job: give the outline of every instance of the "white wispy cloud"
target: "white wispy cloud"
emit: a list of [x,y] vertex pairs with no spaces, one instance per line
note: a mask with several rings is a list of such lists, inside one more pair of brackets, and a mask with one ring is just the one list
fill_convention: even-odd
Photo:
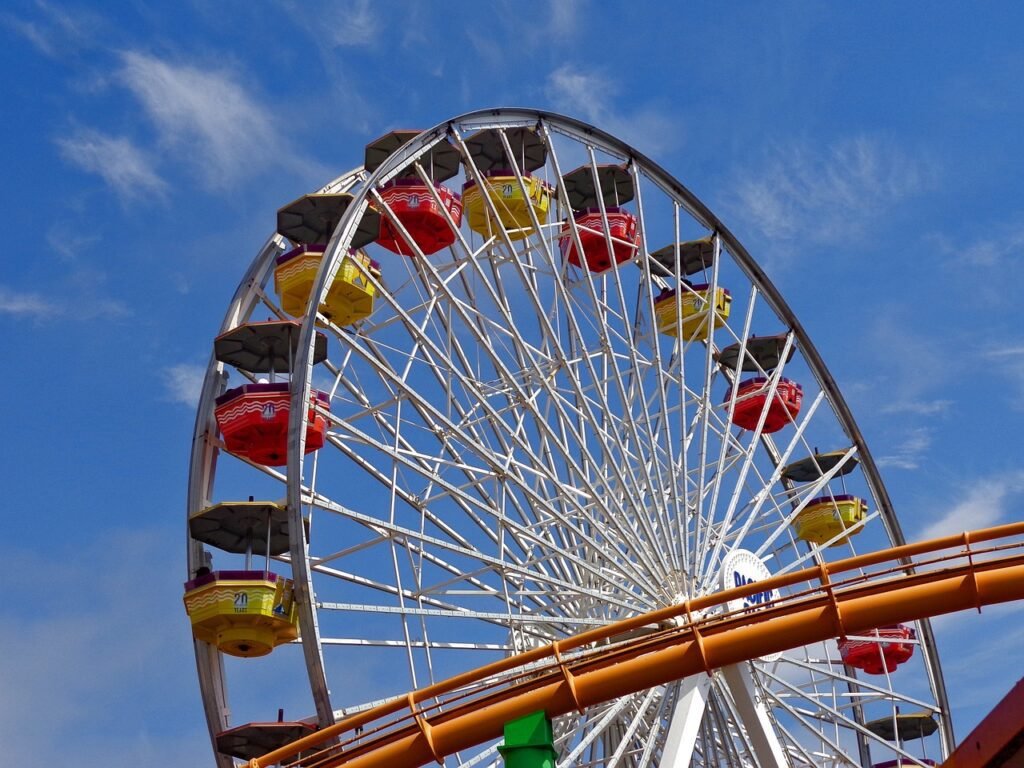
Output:
[[88,172],[99,175],[124,201],[150,194],[163,197],[167,190],[167,184],[155,171],[152,159],[125,137],[111,136],[92,129],[79,129],[72,136],[56,139],[63,157],[69,162]]
[[[293,21],[305,29],[318,47],[329,49],[340,47],[352,48],[373,46],[380,39],[382,26],[380,15],[382,11],[379,5],[366,0],[344,0],[340,2],[312,3],[307,0],[286,0],[281,3]],[[418,16],[419,10],[415,4],[411,4],[403,10],[403,17]]]
[[952,404],[953,400],[944,399],[909,401],[890,401],[879,409],[880,413],[889,414],[908,413],[918,415],[934,415],[947,412]]
[[983,357],[996,373],[1010,382],[1009,396],[1010,406],[1015,410],[1024,410],[1024,344],[1007,343],[992,347],[983,352]]
[[18,15],[7,13],[0,15],[0,21],[30,42],[41,53],[52,58],[60,58],[74,52],[83,45],[88,44],[99,22],[97,17],[85,11],[77,10],[73,12],[65,7],[57,7],[42,0],[36,0],[34,13],[30,16],[28,12]]
[[1008,259],[1021,259],[1024,255],[1024,228],[1005,234],[1000,238],[983,239],[968,245],[961,254],[968,264],[982,266],[998,266],[1002,264]]
[[156,531],[129,533],[107,532],[101,542],[82,537],[74,552],[43,555],[6,546],[0,552],[7,569],[7,586],[18,596],[0,608],[0,674],[5,690],[0,700],[0,742],[3,746],[6,765],[43,765],[63,759],[64,746],[52,733],[87,733],[74,762],[84,768],[146,764],[163,759],[162,752],[177,765],[197,765],[210,758],[197,704],[188,623],[181,606],[182,554],[166,544],[173,527]]
[[928,162],[910,155],[894,145],[874,137],[861,135],[842,139],[822,148],[804,142],[772,147],[757,167],[735,175],[734,198],[730,204],[735,213],[772,240],[785,241],[797,239],[823,244],[833,243],[862,233],[872,218],[890,206],[925,190],[934,183],[935,172]]
[[960,500],[945,512],[941,512],[935,521],[924,529],[921,534],[921,539],[929,539],[990,526],[997,524],[1004,518],[1011,503],[1019,503],[1021,494],[1024,490],[1024,469],[979,478],[965,490]]
[[[508,50],[509,46],[515,46],[524,51],[533,51],[540,48],[570,45],[579,30],[581,20],[586,18],[588,11],[585,0],[548,0],[533,5],[530,13],[524,13],[524,5],[518,0],[501,0],[486,5],[493,17],[486,21],[492,46],[501,50]],[[495,30],[501,30],[505,39],[495,46]]]
[[1024,358],[1024,345],[1006,345],[989,349],[985,354],[986,357],[993,360],[1009,359],[1014,360]]
[[93,296],[80,304],[76,303],[76,317],[82,320],[105,319],[121,319],[133,316],[134,312],[128,304],[120,300],[103,296]]
[[626,113],[618,111],[614,106],[621,90],[618,81],[599,72],[563,64],[548,75],[545,85],[545,95],[557,111],[592,124],[636,147],[645,154],[655,154],[669,150],[680,141],[682,133],[669,115],[650,106]]
[[960,364],[946,353],[945,339],[914,327],[914,318],[902,307],[883,307],[872,312],[872,318],[862,336],[865,359],[863,369],[872,371],[870,382],[856,388],[858,397],[864,401],[871,414],[884,418],[885,426],[880,448],[876,448],[878,465],[885,467],[910,470],[918,468],[932,446],[934,426],[938,420],[948,418],[957,403],[952,397],[943,397],[954,391],[948,384],[956,378]]
[[162,145],[179,153],[182,160],[194,168],[208,188],[221,189],[253,173],[274,168],[305,172],[309,170],[308,164],[294,153],[277,128],[272,108],[259,102],[230,72],[206,69],[187,63],[173,63],[143,52],[129,51],[121,54],[120,79],[139,101],[156,128]]
[[915,427],[906,433],[903,440],[890,448],[888,452],[881,455],[877,458],[877,466],[911,470],[918,468],[920,462],[932,442],[931,430],[924,427]]
[[336,46],[353,47],[369,46],[376,42],[379,32],[378,7],[369,0],[356,0],[339,6],[334,6],[327,24],[322,27],[327,30],[330,39]]
[[871,371],[877,407],[887,413],[906,413],[922,415],[933,415],[947,411],[953,405],[948,398],[936,397],[937,392],[946,392],[946,384],[957,377],[959,361],[947,353],[948,339],[939,332],[919,330],[905,307],[883,307],[873,311],[871,321],[864,336],[865,348],[870,355],[868,365]]
[[62,223],[53,226],[46,232],[46,244],[64,261],[70,263],[75,262],[79,259],[80,253],[88,247],[99,242],[101,238],[95,234],[87,234],[80,231],[75,227]]
[[541,26],[545,27],[555,39],[563,40],[576,32],[579,21],[585,12],[584,3],[580,0],[549,0],[547,13],[545,14],[546,24]]
[[21,292],[0,285],[0,314],[41,319],[53,316],[59,312],[59,307],[55,302],[37,293]]
[[0,314],[37,320],[51,320],[66,316],[73,307],[76,320],[113,319],[128,317],[132,314],[131,309],[123,302],[100,293],[93,287],[81,285],[72,275],[70,279],[70,288],[67,284],[61,286],[59,292],[49,296],[31,292],[18,292],[0,284]]
[[986,268],[1003,268],[1013,262],[1019,263],[1024,262],[1024,224],[1016,221],[1001,226],[991,231],[986,231],[982,237],[964,242],[942,237],[938,238],[938,246],[959,266],[966,266]]
[[170,366],[163,369],[165,392],[169,400],[194,408],[198,403],[206,370],[203,366],[193,364],[183,363]]
[[598,123],[608,110],[607,97],[602,95],[613,93],[614,81],[595,72],[577,69],[568,64],[564,64],[549,74],[546,88],[548,97],[557,103],[564,104],[567,111],[589,122]]
[[82,320],[105,319],[112,320],[131,316],[134,311],[123,301],[108,294],[108,274],[102,270],[83,265],[68,273],[62,286],[61,299],[69,314],[73,312],[76,318]]

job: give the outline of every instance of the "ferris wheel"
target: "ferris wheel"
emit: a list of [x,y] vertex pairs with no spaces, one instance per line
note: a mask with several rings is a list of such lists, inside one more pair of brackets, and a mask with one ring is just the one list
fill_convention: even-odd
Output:
[[[837,558],[903,543],[901,530],[872,457],[834,380],[795,315],[749,253],[693,194],[636,150],[588,124],[538,111],[499,109],[459,116],[429,131],[394,131],[367,146],[364,165],[279,210],[277,227],[240,282],[215,343],[197,413],[189,478],[186,606],[192,623],[201,692],[218,765],[224,768],[340,718],[468,669],[630,616]],[[560,766],[930,765],[953,745],[948,706],[931,629],[922,621],[752,660],[559,717],[553,725]],[[496,744],[447,758],[449,766],[500,765]]]

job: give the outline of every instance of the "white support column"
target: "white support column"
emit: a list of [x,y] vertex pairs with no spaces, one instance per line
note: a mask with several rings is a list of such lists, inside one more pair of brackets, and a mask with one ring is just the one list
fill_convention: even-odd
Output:
[[738,664],[724,667],[719,671],[730,692],[743,727],[753,747],[758,765],[764,768],[783,768],[790,765],[773,726],[767,708],[752,676],[749,661]]
[[712,678],[705,674],[698,674],[686,678],[680,681],[676,700],[665,743],[660,768],[685,768],[690,765],[694,748],[706,706]]

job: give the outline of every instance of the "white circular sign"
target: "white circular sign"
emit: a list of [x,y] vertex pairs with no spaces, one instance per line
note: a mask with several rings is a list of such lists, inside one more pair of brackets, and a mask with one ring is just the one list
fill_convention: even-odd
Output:
[[[722,561],[721,582],[723,589],[733,589],[769,579],[772,574],[759,557],[747,550],[738,549],[728,552]],[[776,588],[755,593],[742,598],[731,600],[725,605],[728,612],[753,612],[770,602],[779,598],[780,594]],[[774,661],[781,657],[781,652],[761,657],[763,661]]]

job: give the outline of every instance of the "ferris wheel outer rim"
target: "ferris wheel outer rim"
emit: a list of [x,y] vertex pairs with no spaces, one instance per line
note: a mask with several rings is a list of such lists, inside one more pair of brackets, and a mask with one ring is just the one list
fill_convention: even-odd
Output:
[[[889,498],[867,446],[846,403],[823,361],[796,317],[771,282],[733,235],[697,197],[654,162],[625,143],[599,129],[577,120],[541,110],[491,109],[476,111],[450,119],[422,133],[382,163],[357,191],[356,196],[332,237],[314,289],[321,300],[340,263],[342,251],[338,244],[351,238],[357,211],[361,211],[372,189],[384,177],[399,170],[402,153],[412,153],[454,124],[487,119],[545,121],[554,126],[570,129],[614,149],[642,165],[644,172],[664,188],[679,198],[678,202],[712,232],[716,232],[775,312],[790,325],[808,363],[859,450],[866,477],[876,499],[883,508],[882,517],[890,540],[895,544],[903,543],[904,539]],[[289,425],[288,477],[300,477],[303,460],[305,410],[302,406],[311,388],[312,365],[309,353],[314,333],[314,314],[306,313],[300,333],[296,371],[303,372],[301,388],[292,388],[292,421]],[[944,714],[942,735],[946,736],[945,727],[949,721],[949,709],[929,627],[922,642],[925,649],[932,648],[931,659],[925,664],[930,674],[937,670],[937,685],[933,684],[938,706]],[[301,530],[301,486],[288,481],[289,509],[297,510],[289,523]],[[308,566],[304,553],[293,554],[292,567],[299,563]],[[311,575],[307,567],[304,577],[311,588]]]
[[[187,522],[193,512],[203,507],[208,501],[215,473],[214,468],[218,449],[206,438],[210,434],[216,434],[216,425],[213,419],[213,401],[223,391],[225,378],[222,366],[211,353],[197,406],[190,462],[186,510],[187,578],[191,578],[196,568],[204,564],[202,544],[190,537]],[[228,727],[227,689],[222,655],[215,647],[201,640],[193,639],[199,681],[213,752],[219,768],[232,768],[234,762],[216,749],[216,735]],[[240,315],[245,313],[255,297],[252,287],[276,255],[283,252],[283,239],[273,234],[264,244],[246,272],[233,297],[221,325],[222,330],[235,326]],[[213,460],[204,460],[209,454],[213,454]]]
[[[202,544],[190,537],[187,521],[192,514],[208,504],[215,473],[216,458],[219,450],[208,437],[217,433],[212,406],[216,396],[222,393],[225,381],[224,368],[211,353],[197,403],[190,458],[186,504],[186,577],[191,578],[196,568],[205,564]],[[193,643],[197,666],[197,672],[212,749],[219,768],[233,768],[234,762],[216,749],[216,735],[228,727],[227,687],[222,655],[214,646],[194,638]],[[279,234],[272,233],[251,262],[238,285],[222,321],[218,334],[238,326],[240,318],[247,316],[258,303],[260,282],[274,258],[285,250],[285,241]],[[360,177],[363,169],[359,166],[337,177],[323,187],[322,191],[351,183]]]

